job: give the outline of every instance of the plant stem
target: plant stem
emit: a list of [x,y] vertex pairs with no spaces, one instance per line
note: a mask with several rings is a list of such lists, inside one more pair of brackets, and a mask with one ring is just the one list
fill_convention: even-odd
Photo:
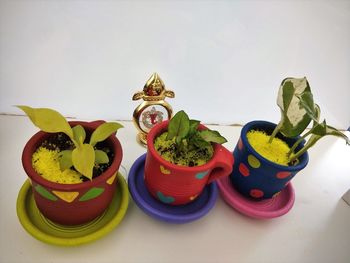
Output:
[[304,147],[301,149],[294,155],[290,158],[290,162],[292,162],[298,158],[304,153],[308,150],[309,147]]
[[271,135],[269,140],[268,143],[272,143],[273,140],[279,131],[282,125],[282,122],[280,122],[275,128],[272,134]]
[[290,151],[288,153],[288,159],[297,147],[306,137],[312,133],[312,129],[311,129],[297,140],[290,149]]

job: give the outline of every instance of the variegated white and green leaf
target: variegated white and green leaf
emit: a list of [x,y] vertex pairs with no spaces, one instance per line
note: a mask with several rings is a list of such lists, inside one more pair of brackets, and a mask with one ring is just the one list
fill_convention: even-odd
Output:
[[318,104],[315,104],[315,106],[314,110],[315,110],[314,114],[313,123],[313,127],[319,123],[320,117],[320,108]]
[[320,136],[322,137],[327,135],[331,135],[336,136],[342,138],[346,141],[347,144],[350,144],[349,138],[344,134],[342,132],[331,126],[327,125],[326,120],[325,120],[321,123],[319,123],[313,127],[310,131],[313,135]]
[[[300,156],[316,143],[318,140],[327,135],[331,135],[339,137],[345,140],[346,144],[350,145],[350,141],[348,137],[344,134],[335,128],[326,124],[326,120],[325,119],[322,123],[318,123],[314,125],[312,129],[308,132],[308,134],[312,134],[306,143],[301,150],[300,150],[295,154],[292,155],[290,160],[292,161],[296,159]],[[296,144],[301,141],[300,140],[292,147],[293,151],[296,147]]]
[[277,99],[277,103],[281,110],[281,120],[278,126],[280,132],[284,135],[288,137],[294,137],[299,135],[303,132],[310,122],[312,118],[310,116],[315,116],[315,107],[310,87],[306,78],[287,78],[283,80],[279,90]]
[[347,145],[350,145],[350,141],[348,137],[346,135],[335,128],[328,125],[327,124],[326,131],[326,135],[331,135],[339,137],[344,139],[345,140]]

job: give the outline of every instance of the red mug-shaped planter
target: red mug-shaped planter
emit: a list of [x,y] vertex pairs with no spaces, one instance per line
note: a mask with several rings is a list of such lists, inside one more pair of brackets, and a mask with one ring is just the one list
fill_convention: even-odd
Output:
[[[156,150],[154,146],[155,138],[167,130],[169,121],[164,121],[151,129],[147,137],[147,142],[148,148],[145,165],[145,183],[152,196],[164,203],[172,205],[182,205],[190,202],[196,199],[196,197],[200,195],[206,185],[223,176],[227,176],[232,172],[233,160],[232,153],[220,144],[213,143],[214,151],[212,159],[204,165],[192,167],[182,166],[176,165],[169,162],[162,158]],[[206,127],[200,124],[200,129],[206,129]]]

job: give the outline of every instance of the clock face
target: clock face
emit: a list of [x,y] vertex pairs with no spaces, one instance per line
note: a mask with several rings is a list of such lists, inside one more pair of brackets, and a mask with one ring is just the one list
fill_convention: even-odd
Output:
[[148,133],[150,129],[158,123],[162,122],[164,119],[168,119],[169,118],[167,110],[164,106],[160,105],[152,105],[145,107],[139,116],[139,123],[140,127],[144,132]]

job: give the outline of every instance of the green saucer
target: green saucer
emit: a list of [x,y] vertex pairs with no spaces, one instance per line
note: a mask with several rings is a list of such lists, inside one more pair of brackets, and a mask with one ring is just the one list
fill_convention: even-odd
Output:
[[74,246],[84,244],[98,239],[104,236],[118,226],[127,211],[129,200],[129,194],[126,182],[122,175],[118,172],[117,189],[112,202],[103,215],[88,223],[83,225],[73,226],[65,226],[54,223],[43,216],[39,211],[35,203],[31,186],[30,181],[27,179],[21,188],[17,198],[17,215],[21,224],[27,232],[40,241],[50,244],[64,246]]

